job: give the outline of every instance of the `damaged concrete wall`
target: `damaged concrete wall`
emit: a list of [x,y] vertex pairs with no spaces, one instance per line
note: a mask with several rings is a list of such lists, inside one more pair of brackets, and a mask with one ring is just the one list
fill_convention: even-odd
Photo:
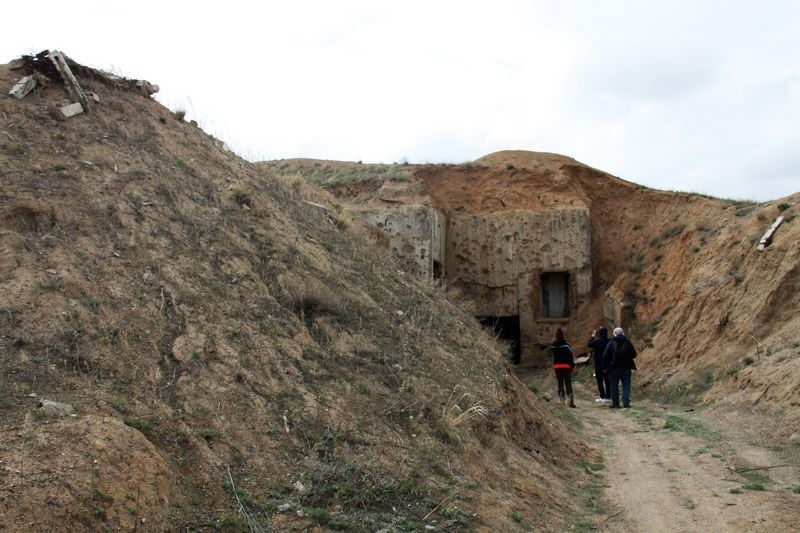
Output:
[[589,211],[586,206],[570,206],[556,209],[538,210],[519,210],[474,214],[457,214],[448,219],[445,276],[473,301],[478,316],[519,316],[523,359],[536,354],[536,343],[544,344],[550,340],[556,327],[569,325],[570,317],[552,318],[542,315],[540,277],[545,272],[568,273],[570,308],[574,311],[578,304],[587,300],[592,287],[591,256],[591,233]]
[[361,207],[348,209],[368,223],[383,229],[389,236],[390,249],[400,258],[406,270],[427,277],[434,277],[434,261],[444,264],[444,215],[432,207],[416,205],[397,205],[391,207],[383,208]]
[[[587,297],[591,289],[591,258],[589,212],[585,206],[535,211],[521,210],[475,214],[458,214],[448,220],[447,243],[446,277],[463,287],[467,293],[474,297],[480,313],[495,316],[518,315],[518,280],[524,275],[543,272],[568,272],[574,275],[576,296],[580,302]],[[536,310],[539,306],[538,295],[533,303]]]

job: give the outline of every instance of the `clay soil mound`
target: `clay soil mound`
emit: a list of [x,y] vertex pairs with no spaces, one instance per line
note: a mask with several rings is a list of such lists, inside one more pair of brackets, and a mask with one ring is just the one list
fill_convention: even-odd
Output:
[[[508,370],[500,348],[465,311],[431,286],[399,273],[388,256],[371,244],[359,223],[339,212],[329,196],[298,179],[279,180],[227,151],[224,145],[146,96],[80,75],[80,83],[100,97],[90,112],[64,120],[55,109],[70,101],[58,80],[22,99],[0,99],[4,121],[0,147],[0,433],[0,530],[193,530],[214,528],[395,530],[440,529],[563,529],[573,508],[566,486],[574,464],[587,453]],[[41,398],[70,404],[75,412],[54,412],[36,406]],[[1,66],[0,86],[9,87],[24,73]]]

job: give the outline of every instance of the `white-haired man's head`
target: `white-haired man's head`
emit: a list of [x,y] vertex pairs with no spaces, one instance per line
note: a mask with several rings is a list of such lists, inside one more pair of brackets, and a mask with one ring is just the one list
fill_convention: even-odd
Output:
[[624,335],[624,332],[622,328],[620,327],[616,327],[613,331],[613,335],[615,336],[619,336]]

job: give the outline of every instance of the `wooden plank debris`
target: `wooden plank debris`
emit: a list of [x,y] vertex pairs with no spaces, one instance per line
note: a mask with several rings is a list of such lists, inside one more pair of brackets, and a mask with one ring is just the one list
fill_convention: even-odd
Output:
[[781,225],[784,220],[784,216],[780,215],[762,237],[757,247],[757,250],[762,251],[771,244],[774,235],[779,226]]
[[8,94],[18,99],[22,99],[28,94],[35,88],[37,83],[35,77],[31,75],[21,78],[12,88]]
[[58,51],[52,51],[47,56],[53,63],[60,75],[73,99],[78,101],[83,107],[82,111],[88,112],[90,109],[89,99],[84,92],[71,70],[69,66],[65,55]]

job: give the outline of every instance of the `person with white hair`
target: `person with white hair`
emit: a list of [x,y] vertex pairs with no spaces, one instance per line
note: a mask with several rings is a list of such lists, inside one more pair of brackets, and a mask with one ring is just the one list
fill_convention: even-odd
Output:
[[611,391],[611,408],[620,408],[619,395],[619,383],[622,382],[622,407],[631,408],[630,401],[632,371],[637,369],[634,360],[637,355],[636,349],[624,333],[622,327],[616,327],[613,332],[614,337],[607,345],[603,355],[604,369],[608,374]]

